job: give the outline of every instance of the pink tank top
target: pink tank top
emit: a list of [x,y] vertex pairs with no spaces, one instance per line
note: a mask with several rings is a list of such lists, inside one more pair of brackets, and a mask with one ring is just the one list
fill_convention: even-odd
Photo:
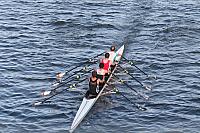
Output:
[[102,63],[104,64],[104,70],[107,70],[108,72],[110,65],[110,60],[106,60],[108,61],[106,63],[104,59],[102,59],[101,62]]

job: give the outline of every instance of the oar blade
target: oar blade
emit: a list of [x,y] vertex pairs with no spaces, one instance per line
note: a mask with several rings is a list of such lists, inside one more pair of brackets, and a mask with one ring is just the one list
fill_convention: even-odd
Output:
[[46,91],[41,92],[41,96],[47,96],[51,94],[53,92],[50,90]]
[[33,106],[37,106],[43,103],[40,101],[38,102],[33,103]]
[[146,111],[147,109],[147,108],[142,106],[138,104],[136,105],[138,109],[142,111]]
[[151,89],[152,91],[151,86],[144,86],[145,89],[149,91],[151,91]]
[[148,75],[147,77],[148,79],[152,79],[157,80],[157,76],[153,75]]

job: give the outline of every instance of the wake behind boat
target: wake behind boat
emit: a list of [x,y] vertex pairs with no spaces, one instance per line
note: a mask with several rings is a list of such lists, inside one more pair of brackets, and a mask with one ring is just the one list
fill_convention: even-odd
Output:
[[[71,126],[70,131],[72,133],[77,127],[86,116],[93,106],[98,99],[100,97],[104,90],[107,84],[105,83],[103,87],[96,97],[94,98],[88,98],[84,97],[80,106],[78,110]],[[119,50],[115,53],[118,55],[120,55],[116,57],[115,61],[119,62],[124,51],[124,46],[125,45],[121,46]],[[115,65],[113,70],[109,76],[108,80],[105,82],[109,82],[109,81],[113,74],[117,66],[118,65]]]

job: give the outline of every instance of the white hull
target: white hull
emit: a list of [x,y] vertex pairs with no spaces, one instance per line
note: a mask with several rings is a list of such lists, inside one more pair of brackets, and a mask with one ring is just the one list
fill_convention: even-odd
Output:
[[[80,106],[78,111],[77,112],[72,124],[70,130],[70,132],[73,132],[80,123],[85,117],[91,109],[95,103],[101,95],[103,91],[106,86],[106,84],[105,84],[102,89],[101,92],[100,91],[96,98],[88,99],[84,97],[82,102]],[[122,55],[124,50],[124,45],[116,52],[121,55]],[[111,73],[110,77],[109,77],[107,82],[109,82],[109,81],[112,76],[112,75]],[[121,56],[117,58],[118,62],[121,58]],[[112,73],[114,73],[114,72],[116,68],[117,67],[115,67]]]

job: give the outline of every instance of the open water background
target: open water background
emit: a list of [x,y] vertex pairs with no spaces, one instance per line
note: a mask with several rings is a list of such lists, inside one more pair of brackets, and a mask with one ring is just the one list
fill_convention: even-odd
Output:
[[79,85],[77,91],[67,91],[51,99],[51,103],[47,103],[33,108],[32,103],[37,100],[41,99],[39,93],[43,90],[48,88],[53,81],[56,72],[66,70],[75,64],[106,50],[114,43],[119,48],[123,42],[126,42],[126,48],[125,57],[134,60],[137,66],[150,75],[156,75],[158,80],[149,80],[141,73],[136,69],[124,63],[123,67],[127,69],[145,84],[152,85],[153,91],[151,92],[145,90],[135,81],[121,72],[117,74],[129,83],[133,88],[151,97],[147,101],[137,96],[129,89],[125,86],[117,83],[115,79],[112,80],[113,84],[124,94],[134,102],[145,106],[149,109],[146,111],[140,111],[119,95],[104,97],[100,99],[86,118],[80,125],[75,132],[94,133],[105,133],[109,132],[118,133],[126,132],[135,133],[199,133],[200,131],[200,0],[194,0],[96,0],[15,0],[1,0],[0,5],[0,133],[63,133],[68,131],[77,110],[82,100],[83,94],[87,88],[87,82],[83,83]]

